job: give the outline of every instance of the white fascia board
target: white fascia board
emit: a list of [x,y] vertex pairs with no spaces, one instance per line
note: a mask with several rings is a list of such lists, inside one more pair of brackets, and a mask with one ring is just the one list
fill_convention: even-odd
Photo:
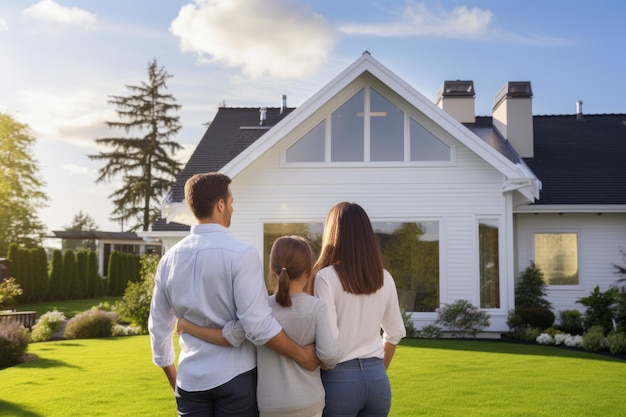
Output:
[[593,213],[626,213],[626,205],[608,205],[603,205],[528,205],[514,209],[514,213]]

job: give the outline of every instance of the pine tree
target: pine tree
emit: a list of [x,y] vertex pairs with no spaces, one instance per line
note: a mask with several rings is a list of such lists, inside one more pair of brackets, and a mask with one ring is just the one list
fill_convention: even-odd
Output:
[[[63,227],[65,231],[72,231],[83,232],[94,231],[98,229],[98,227],[94,219],[90,215],[85,213],[81,210],[74,216],[71,224]],[[96,241],[93,239],[64,239],[62,249],[76,250],[82,248],[93,250],[96,251]]]
[[159,205],[163,196],[169,189],[182,164],[171,157],[182,148],[173,138],[181,128],[178,116],[170,114],[180,109],[173,96],[162,91],[167,88],[166,80],[172,76],[165,71],[163,67],[159,68],[155,59],[148,66],[149,80],[138,85],[126,85],[131,94],[127,96],[110,96],[109,103],[115,105],[119,121],[106,122],[110,128],[123,129],[127,135],[132,131],[137,133],[136,137],[112,137],[96,139],[96,143],[113,148],[110,152],[102,152],[97,155],[89,155],[91,159],[106,161],[106,165],[99,170],[98,182],[110,180],[114,178],[121,179],[122,185],[109,196],[113,201],[115,208],[110,219],[122,223],[130,224],[129,230],[148,230],[150,224],[160,216]]
[[541,307],[549,309],[552,307],[550,302],[545,298],[547,294],[545,290],[546,285],[544,279],[544,274],[536,264],[531,261],[531,263],[522,274],[515,288],[515,305],[516,309],[535,307]]

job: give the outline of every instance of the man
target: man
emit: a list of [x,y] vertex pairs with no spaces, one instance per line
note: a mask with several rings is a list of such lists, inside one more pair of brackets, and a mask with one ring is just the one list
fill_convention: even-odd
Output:
[[[261,261],[255,248],[235,239],[227,232],[233,211],[230,178],[221,173],[194,174],[185,184],[185,196],[187,204],[197,221],[189,235],[169,250],[160,261],[156,275],[149,322],[149,329],[154,363],[162,368],[175,393],[179,416],[258,416],[256,401],[256,354],[254,345],[263,345],[294,360],[306,369],[315,369],[319,363],[313,346],[301,347],[289,339],[272,315],[264,282]],[[186,333],[181,334],[181,348],[177,371],[174,363],[175,355],[172,335],[177,319],[182,317],[203,327],[222,327],[231,320],[240,320],[251,343],[244,343],[238,347],[227,347],[206,343]]]

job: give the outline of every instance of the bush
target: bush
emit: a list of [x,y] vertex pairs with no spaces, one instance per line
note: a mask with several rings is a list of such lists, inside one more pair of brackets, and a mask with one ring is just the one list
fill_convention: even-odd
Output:
[[415,334],[417,333],[412,320],[411,317],[411,313],[408,313],[404,305],[402,305],[401,308],[401,312],[406,332],[406,337],[409,338],[413,338],[417,335]]
[[95,338],[108,337],[112,336],[112,329],[116,321],[116,314],[95,308],[92,308],[73,317],[67,324],[64,334],[65,339],[74,339]]
[[619,292],[615,286],[602,293],[597,285],[595,288],[589,296],[579,299],[576,302],[581,304],[587,307],[583,319],[583,324],[585,329],[589,329],[594,326],[601,326],[606,330],[613,328],[613,319],[618,298]]
[[141,328],[142,333],[147,333],[147,328],[151,301],[154,285],[154,279],[159,260],[159,255],[155,254],[141,256],[140,263],[140,278],[139,282],[129,282],[124,293],[123,299],[116,304],[115,309],[124,320],[128,320],[133,325]]
[[553,312],[547,308],[541,307],[528,307],[524,308],[520,308],[516,309],[516,314],[520,316],[524,321],[527,325],[541,329],[545,329],[549,328],[553,325],[555,320],[555,316]]
[[512,337],[516,339],[522,340],[528,342],[535,341],[542,334],[541,329],[540,329],[526,325],[518,328],[513,332]]
[[561,325],[560,326],[563,331],[567,333],[574,334],[578,334],[582,332],[582,314],[577,310],[561,310],[559,313]]
[[596,352],[606,348],[607,346],[607,341],[604,335],[604,328],[601,326],[592,326],[583,336],[583,340],[582,345],[583,349],[587,351]]
[[29,338],[29,331],[19,323],[13,320],[9,320],[0,322],[0,369],[15,365],[25,353],[28,346]]
[[423,326],[422,330],[419,334],[419,337],[423,338],[428,339],[440,338],[442,335],[442,329],[439,327],[433,324],[428,324],[430,325]]
[[626,353],[626,333],[622,332],[610,332],[606,337],[609,350],[612,354],[621,354]]
[[0,309],[10,309],[14,308],[17,304],[17,299],[23,292],[19,285],[14,278],[8,278],[1,282],[0,283]]
[[437,310],[438,314],[438,318],[435,324],[440,324],[451,331],[453,336],[459,336],[463,338],[467,334],[473,337],[479,332],[490,325],[489,314],[483,311],[480,311],[467,300],[462,299],[450,304],[446,304]]
[[55,310],[44,313],[39,319],[32,330],[30,338],[32,342],[37,342],[46,341],[52,339],[53,335],[60,331],[62,324],[67,320],[63,313]]

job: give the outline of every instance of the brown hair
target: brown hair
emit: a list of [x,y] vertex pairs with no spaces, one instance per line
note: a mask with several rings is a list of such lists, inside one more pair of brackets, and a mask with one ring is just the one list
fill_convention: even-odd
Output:
[[[383,286],[383,262],[379,247],[369,218],[361,206],[355,203],[341,202],[334,206],[330,211],[327,217],[324,229],[320,255],[314,266],[314,273],[327,266],[334,266],[345,292],[355,294],[370,294],[374,293]],[[307,292],[312,293],[314,279],[310,279]]]
[[277,239],[273,245],[270,254],[270,268],[277,278],[275,298],[277,303],[283,307],[287,307],[292,305],[290,294],[290,280],[299,278],[304,274],[310,279],[312,270],[313,258],[313,253],[309,244],[305,239],[299,236],[284,236]]
[[196,219],[201,219],[211,217],[216,203],[220,200],[227,202],[230,193],[229,186],[232,180],[227,176],[217,172],[208,172],[210,173],[195,174],[186,181],[185,188],[185,199],[188,207],[194,215]]

